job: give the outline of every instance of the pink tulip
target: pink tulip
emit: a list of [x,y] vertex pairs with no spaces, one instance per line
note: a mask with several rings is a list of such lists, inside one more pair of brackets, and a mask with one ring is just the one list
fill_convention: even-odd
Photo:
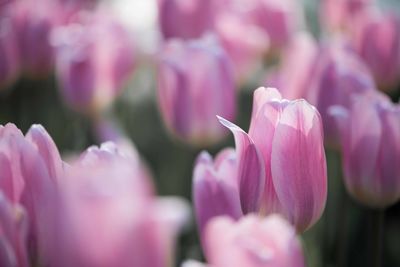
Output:
[[[249,134],[222,118],[221,123],[228,127],[234,133],[238,154],[244,156],[239,158],[239,164],[253,171],[242,173],[254,175],[264,170],[266,175],[261,212],[266,213],[278,212],[285,216],[300,232],[309,228],[318,220],[324,209],[327,192],[327,182],[326,163],[323,142],[323,133],[320,115],[315,108],[303,100],[290,101],[282,98],[276,89],[258,88],[254,94],[253,110],[250,127]],[[251,162],[256,166],[260,159],[265,168],[257,169],[243,162]],[[253,146],[258,153],[245,153]],[[242,181],[247,181],[251,178],[243,177]],[[254,183],[246,186],[254,186]]]
[[278,88],[283,96],[288,99],[292,100],[300,98],[304,98],[306,94],[315,71],[319,48],[316,42],[310,34],[306,32],[302,32],[295,35],[288,45],[283,51],[282,56],[282,60],[278,69],[268,76],[266,83],[268,86],[272,86]]
[[227,132],[221,128],[216,119],[216,115],[221,115],[231,120],[234,119],[236,110],[234,81],[232,65],[225,53],[213,38],[208,36],[200,40],[183,42],[178,40],[172,40],[166,44],[160,56],[158,70],[158,98],[161,115],[168,130],[187,142],[197,145],[204,145],[219,141]]
[[20,155],[21,157],[20,150],[21,144],[25,144],[24,136],[16,126],[12,124],[8,124],[5,126],[0,126],[0,187],[4,195],[7,199],[13,203],[18,203],[20,200],[25,186],[25,182],[21,170]]
[[25,0],[23,1],[18,1],[13,5],[12,12],[13,20],[16,27],[16,32],[18,39],[18,45],[24,71],[31,77],[40,77],[48,75],[52,71],[54,63],[54,53],[50,43],[50,34],[54,27],[60,24],[62,17],[61,13],[62,11],[55,1],[43,1]]
[[352,25],[357,18],[364,15],[362,14],[368,11],[372,7],[374,0],[322,0],[320,6],[320,19],[322,24],[327,30],[332,31],[336,31],[349,30],[354,25]]
[[[0,19],[0,80],[0,89],[11,84],[17,77],[19,73],[20,61],[17,46],[17,41],[14,28],[12,24],[8,18],[4,17]],[[0,13],[0,16],[7,16],[4,15]]]
[[243,215],[240,202],[240,198],[237,177],[236,155],[234,150],[227,149],[220,152],[216,158],[214,163],[210,155],[206,152],[202,152],[197,158],[193,175],[193,191],[194,207],[199,231],[202,237],[206,225],[212,217],[220,215],[228,215],[235,219],[237,219]]
[[303,22],[303,10],[297,1],[291,0],[249,0],[241,2],[242,5],[246,5],[247,12],[249,19],[266,32],[270,38],[271,44],[273,48],[280,48],[288,43],[294,34],[300,27]]
[[358,201],[365,205],[375,208],[384,208],[397,202],[400,198],[400,107],[391,103],[389,100],[375,93],[361,98],[354,99],[353,105],[348,108],[337,106],[331,108],[330,111],[335,118],[340,130],[343,166],[344,170],[345,184],[348,192]]
[[[259,170],[264,167],[261,162],[252,162],[251,160],[258,157],[255,147],[248,144],[241,145],[247,151],[239,151],[239,155],[232,149],[227,149],[223,150],[218,154],[213,162],[211,156],[206,152],[202,152],[197,159],[193,176],[193,191],[195,212],[200,234],[203,239],[205,228],[210,219],[216,216],[225,215],[237,219],[249,212],[256,212],[259,210],[264,179],[263,170]],[[237,155],[239,158],[240,166],[237,163]]]
[[134,46],[130,35],[124,27],[113,17],[104,11],[100,10],[92,14],[83,14],[79,21],[68,26],[57,29],[52,37],[52,41],[56,48],[56,69],[62,93],[67,103],[76,110],[90,113],[99,111],[107,108],[120,93],[125,83],[132,73],[134,65]]
[[355,40],[354,41],[356,50],[361,57],[366,63],[370,69],[380,89],[386,91],[394,90],[400,81],[400,19],[398,16],[391,14],[383,14],[381,15],[373,13],[367,16],[358,24],[356,26]]
[[63,171],[63,164],[57,149],[51,138],[42,126],[38,125],[33,125],[25,136],[12,124],[8,124],[4,127],[0,127],[0,188],[4,194],[12,203],[21,203],[27,212],[30,227],[28,236],[30,245],[36,254],[41,244],[41,234],[49,230],[44,228],[44,225],[50,215],[49,210],[49,206],[54,199],[55,190],[59,179]]
[[180,0],[157,0],[158,5],[159,21],[160,26],[163,37],[167,39],[175,37],[185,39],[198,38],[208,31],[212,29],[214,21],[214,0],[188,0],[184,1]]
[[22,207],[10,203],[0,190],[0,266],[5,267],[29,267],[28,260],[26,239],[27,221]]
[[312,104],[316,106],[322,117],[326,143],[334,147],[338,145],[338,129],[332,117],[328,115],[327,109],[333,105],[342,105],[348,107],[350,103],[351,96],[364,94],[375,89],[375,84],[373,78],[368,69],[358,57],[355,53],[342,45],[333,44],[328,47],[324,47],[320,53],[314,74],[310,82],[307,94],[307,98]]
[[265,218],[256,217],[255,215],[249,215],[236,222],[226,217],[217,217],[211,221],[206,230],[206,240],[205,244],[206,256],[210,265],[214,267],[223,267],[227,266],[234,267],[254,267],[263,266],[286,267],[304,267],[305,263],[300,242],[296,235],[295,229],[281,217],[277,215],[271,215]]
[[180,201],[172,199],[156,199],[148,189],[148,183],[137,168],[135,159],[130,155],[112,144],[106,144],[99,148],[92,147],[85,152],[78,161],[74,163],[67,169],[58,189],[60,194],[52,204],[55,211],[54,226],[54,233],[47,235],[46,255],[50,266],[103,267],[101,266],[158,267],[169,266],[172,262],[174,238],[177,233],[178,227],[183,221],[182,211],[186,214],[186,207]]
[[220,39],[222,45],[233,62],[234,64],[236,79],[240,81],[248,77],[261,62],[263,58],[270,46],[270,42],[268,34],[259,27],[248,21],[243,14],[236,14],[239,12],[221,12],[216,19],[215,31]]

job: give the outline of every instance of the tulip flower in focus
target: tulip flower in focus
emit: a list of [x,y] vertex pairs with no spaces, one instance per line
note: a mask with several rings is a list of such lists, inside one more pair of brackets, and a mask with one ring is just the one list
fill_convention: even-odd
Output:
[[18,38],[18,42],[19,52],[21,56],[22,66],[25,73],[31,77],[38,77],[40,78],[47,75],[53,70],[54,64],[54,53],[50,43],[50,35],[52,30],[61,23],[63,18],[62,11],[55,1],[50,1],[44,0],[42,1],[28,0],[16,1],[12,7],[12,11],[13,22],[16,28],[16,34]]
[[0,190],[0,266],[5,267],[28,267],[28,257],[26,249],[26,236],[27,226],[26,217],[22,208],[18,205],[14,205],[8,201],[6,197],[5,197]]
[[[19,73],[19,69],[20,61],[17,46],[17,41],[13,25],[8,18],[4,17],[5,18],[0,18],[0,88],[7,86],[14,81]],[[0,15],[3,16],[3,14]]]
[[355,199],[363,204],[373,208],[384,208],[397,202],[400,198],[400,106],[393,104],[387,99],[382,96],[376,94],[372,94],[361,98],[354,99],[354,103],[348,108],[337,106],[331,108],[330,112],[335,118],[340,131],[342,154],[345,182],[347,190]]
[[202,39],[190,41],[171,40],[167,42],[159,57],[158,76],[158,99],[160,112],[169,131],[175,134],[181,139],[189,143],[201,146],[216,142],[226,135],[226,130],[220,127],[215,115],[223,116],[231,120],[235,119],[236,103],[233,69],[230,61],[225,53],[211,36],[207,36]]
[[[245,167],[256,170],[243,162],[257,162],[261,159],[264,165],[264,169],[258,169],[259,172],[265,170],[265,187],[263,191],[263,198],[260,212],[268,214],[278,212],[287,218],[301,232],[306,230],[314,224],[321,216],[325,206],[327,191],[327,175],[325,154],[323,144],[323,133],[321,117],[316,109],[304,100],[298,100],[290,101],[282,98],[277,89],[261,87],[255,91],[253,101],[253,111],[248,135],[237,126],[224,119],[220,119],[221,123],[230,129],[234,133],[237,150],[240,156],[238,165]],[[257,188],[256,179],[243,178],[249,188]],[[246,153],[254,145],[258,153]],[[254,177],[254,172],[243,172],[250,174]]]
[[99,148],[93,147],[88,149],[80,158],[67,169],[58,189],[60,195],[53,203],[55,213],[53,234],[47,234],[46,256],[50,266],[96,266],[147,267],[162,267],[173,266],[174,239],[179,227],[184,221],[187,213],[186,206],[180,201],[176,199],[156,199],[149,188],[149,181],[141,175],[134,158],[126,150],[122,150],[111,143],[103,145]]
[[323,26],[327,29],[331,31],[335,31],[350,30],[354,23],[358,17],[362,16],[366,13],[372,8],[374,4],[374,0],[322,0],[320,6],[320,19]]
[[130,35],[126,29],[113,17],[104,11],[100,10],[95,13],[82,15],[78,23],[73,23],[65,27],[58,28],[52,37],[52,41],[56,49],[56,70],[62,94],[67,104],[71,106],[75,110],[88,113],[98,112],[108,107],[119,94],[124,87],[125,83],[132,73],[134,65],[134,45]]
[[315,71],[315,68],[318,57],[319,48],[316,42],[310,34],[306,32],[302,32],[295,35],[282,54],[282,60],[278,69],[269,74],[267,78],[266,85],[278,88],[283,97],[292,100],[300,98],[304,98],[306,94]]
[[333,105],[342,105],[348,107],[351,103],[350,98],[355,95],[361,95],[375,90],[375,84],[372,76],[368,69],[355,53],[341,44],[334,44],[330,46],[322,48],[319,57],[314,74],[309,85],[309,90],[306,97],[312,104],[316,106],[322,117],[325,137],[325,142],[332,147],[338,146],[339,142],[338,129],[333,119],[328,113],[328,108]]
[[186,1],[178,0],[157,0],[159,17],[159,22],[162,34],[165,39],[174,38],[181,38],[185,39],[200,38],[203,34],[212,29],[214,21],[215,12],[214,7],[214,0],[184,0]]
[[[236,222],[227,217],[218,217],[212,220],[207,227],[204,247],[207,260],[210,266],[217,267],[231,266],[232,267],[254,267],[263,266],[286,267],[305,267],[305,262],[300,241],[296,235],[295,229],[286,221],[278,215],[271,215],[265,218],[261,218],[254,215],[249,215]],[[192,261],[183,266],[191,267],[203,266]]]
[[374,77],[379,88],[384,91],[391,91],[395,90],[400,81],[400,18],[393,14],[380,14],[372,13],[363,18],[359,24],[356,24],[354,43],[356,51],[366,63],[370,69]]

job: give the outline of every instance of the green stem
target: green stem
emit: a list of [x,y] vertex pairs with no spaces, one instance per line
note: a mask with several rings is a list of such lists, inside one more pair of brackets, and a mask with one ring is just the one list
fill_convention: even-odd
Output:
[[337,246],[337,266],[342,267],[346,266],[347,262],[347,256],[348,242],[348,214],[349,210],[348,209],[347,196],[344,188],[342,187],[340,191],[339,207],[338,208],[339,212],[338,213],[340,216],[340,222],[338,222],[338,226],[337,233],[338,237]]
[[382,265],[382,260],[384,229],[384,214],[385,210],[384,209],[380,209],[378,210],[373,210],[372,209],[371,214],[372,238],[371,249],[372,249],[371,254],[370,254],[372,258],[371,265],[373,267],[381,267]]

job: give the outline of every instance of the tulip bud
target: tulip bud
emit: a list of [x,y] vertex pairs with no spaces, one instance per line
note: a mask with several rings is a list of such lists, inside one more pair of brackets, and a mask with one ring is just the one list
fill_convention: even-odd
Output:
[[271,215],[265,218],[256,217],[255,215],[249,215],[236,222],[226,217],[217,217],[211,221],[206,230],[206,240],[205,244],[206,256],[210,265],[214,267],[222,267],[226,266],[235,267],[254,267],[263,266],[286,267],[304,267],[305,263],[300,242],[293,227],[278,215]]
[[51,1],[43,1],[26,0],[22,1],[18,1],[14,4],[12,12],[14,23],[16,27],[16,32],[18,39],[19,52],[21,56],[22,66],[24,70],[29,76],[36,77],[40,77],[48,75],[52,71],[54,63],[54,54],[53,49],[50,44],[50,34],[54,27],[61,23],[61,10],[55,2]]
[[206,32],[212,29],[214,18],[213,0],[191,0],[187,1],[175,0],[158,0],[159,23],[163,37],[167,39],[175,37],[184,39],[199,38]]
[[[14,28],[9,19],[5,18],[0,18],[0,89],[7,86],[13,82],[17,77],[19,73],[19,56],[17,46],[17,41]],[[4,15],[0,13],[1,17]]]
[[[249,144],[254,144],[256,150],[260,152],[266,175],[263,201],[261,211],[267,213],[279,212],[295,225],[298,231],[304,231],[313,225],[320,217],[324,209],[327,195],[327,179],[326,162],[323,144],[323,133],[320,115],[316,109],[304,100],[289,101],[282,98],[276,89],[258,88],[254,94],[253,110],[249,133],[247,134],[237,126],[228,126],[232,129],[237,128],[242,140],[248,140]],[[243,158],[239,160],[239,166],[246,161],[254,163],[259,160],[254,153],[243,153]],[[242,164],[254,172],[244,172],[253,176],[259,172],[248,164]],[[226,121],[221,122],[227,126]],[[235,139],[239,139],[236,133]]]
[[5,267],[28,267],[29,265],[28,260],[26,238],[27,222],[22,207],[12,205],[0,190],[0,266]]
[[307,98],[312,104],[316,106],[321,115],[323,122],[325,138],[325,142],[330,146],[335,147],[339,145],[338,129],[333,119],[327,112],[328,108],[333,105],[342,105],[346,107],[350,106],[350,100],[353,95],[359,95],[368,93],[375,89],[375,84],[371,74],[363,63],[353,52],[340,45],[333,45],[333,46],[322,49],[310,86],[307,96]]
[[235,151],[230,149],[225,149],[218,154],[214,164],[211,157],[207,152],[202,152],[197,158],[193,175],[193,185],[194,207],[200,236],[203,237],[205,226],[212,217],[223,215],[231,216],[232,218],[237,219],[243,215],[240,202],[239,188],[238,187],[236,158]]
[[373,208],[384,208],[396,202],[400,199],[400,152],[400,107],[391,103],[388,99],[385,99],[381,96],[372,95],[363,97],[356,100],[350,108],[346,108],[338,106],[333,107],[329,110],[335,118],[340,130],[341,144],[345,183],[347,190],[355,199],[363,204]]
[[111,15],[99,11],[94,14],[85,14],[88,16],[82,16],[79,22],[68,26],[57,29],[52,37],[52,41],[56,48],[56,70],[62,93],[66,102],[75,110],[89,113],[94,112],[98,112],[108,107],[119,94],[123,88],[124,84],[130,76],[132,72],[134,64],[134,46],[129,34],[123,26],[116,21]]
[[160,56],[158,71],[158,100],[161,114],[168,129],[182,139],[196,145],[206,145],[220,140],[227,132],[221,128],[216,119],[216,115],[224,116],[230,120],[234,119],[236,110],[234,81],[231,63],[222,49],[210,38],[205,38],[201,40],[183,42],[178,40],[173,40],[167,43]]
[[318,56],[318,46],[316,42],[310,34],[306,32],[302,32],[295,35],[282,54],[282,60],[278,69],[268,76],[266,83],[269,86],[278,87],[283,97],[292,100],[305,97],[306,93],[310,86],[311,80],[315,73],[316,64]]
[[381,15],[373,14],[369,14],[357,25],[355,37],[355,44],[356,50],[361,57],[366,63],[370,69],[380,89],[387,91],[394,90],[400,81],[400,18],[394,15],[388,14]]
[[125,156],[121,152],[106,145],[97,149],[92,148],[85,152],[80,159],[67,169],[58,189],[60,194],[54,202],[55,218],[53,235],[47,235],[48,243],[46,254],[49,262],[49,266],[119,266],[123,267],[140,266],[163,267],[168,266],[172,259],[174,243],[174,238],[177,233],[177,224],[182,222],[182,208],[187,209],[178,201],[161,201],[155,198],[147,188],[147,182],[140,176],[130,156]]

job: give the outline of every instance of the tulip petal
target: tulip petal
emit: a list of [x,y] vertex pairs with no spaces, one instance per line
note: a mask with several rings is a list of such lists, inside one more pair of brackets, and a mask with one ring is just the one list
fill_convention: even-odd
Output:
[[253,97],[253,101],[252,118],[257,116],[258,112],[262,110],[263,105],[267,102],[276,99],[276,100],[280,100],[282,99],[281,95],[277,89],[273,88],[270,88],[260,87],[254,91]]
[[40,155],[46,163],[50,177],[53,181],[57,180],[61,174],[62,170],[62,161],[58,150],[54,142],[43,126],[37,124],[31,126],[31,127],[26,135],[26,139],[35,145]]
[[262,155],[265,168],[266,177],[265,180],[265,188],[263,194],[263,198],[261,211],[266,214],[278,212],[282,209],[276,194],[272,179],[271,168],[271,158],[272,142],[277,122],[279,118],[282,107],[288,103],[287,101],[280,101],[270,100],[264,104],[260,110],[255,116],[253,114],[249,131],[249,135],[259,149]]
[[277,195],[285,211],[284,213],[292,223],[294,223],[299,231],[304,231],[320,217],[325,206],[327,191],[327,176],[326,163],[323,144],[323,133],[321,121],[319,114],[313,107],[303,100],[293,102],[286,107],[281,114],[280,122],[277,126],[273,141],[271,161],[271,168],[273,180]]
[[265,169],[262,156],[253,141],[246,132],[245,132],[239,127],[221,117],[217,116],[221,124],[231,130],[234,136],[235,140],[238,165],[238,177],[240,194],[240,198],[242,209],[245,214],[251,212],[258,212],[260,207],[262,194],[263,194],[265,181]]

